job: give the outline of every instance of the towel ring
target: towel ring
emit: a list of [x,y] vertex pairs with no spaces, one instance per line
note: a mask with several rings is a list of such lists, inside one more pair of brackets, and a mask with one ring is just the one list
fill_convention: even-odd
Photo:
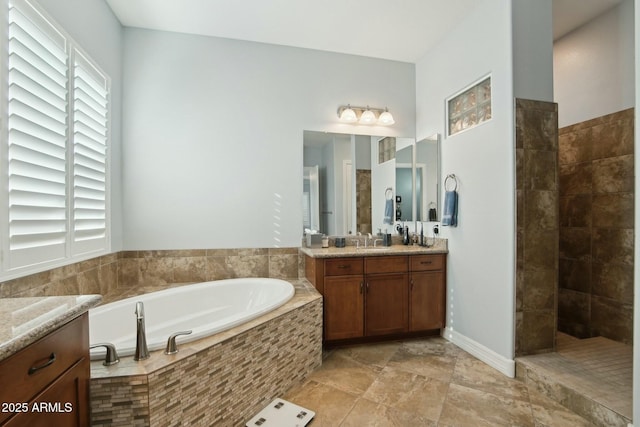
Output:
[[[457,190],[458,182],[456,177],[455,174],[448,174],[446,178],[444,184],[445,191],[455,191]],[[451,178],[452,179],[454,184],[454,186],[453,190],[449,190],[447,187],[448,182]]]
[[387,187],[385,191],[385,196],[386,200],[391,200],[393,196],[393,191],[391,187]]

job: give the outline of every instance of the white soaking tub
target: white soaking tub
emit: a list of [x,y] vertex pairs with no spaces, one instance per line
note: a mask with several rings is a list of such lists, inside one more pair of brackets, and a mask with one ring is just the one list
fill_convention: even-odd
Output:
[[[295,292],[292,284],[284,280],[265,278],[244,278],[240,279],[227,279],[177,287],[112,302],[89,310],[90,345],[107,342],[114,344],[120,357],[134,354],[136,339],[136,317],[134,313],[137,301],[142,301],[144,305],[146,336],[149,351],[165,348],[169,335],[181,331],[192,330],[191,334],[178,337],[177,342],[182,343],[196,340],[226,330],[255,318],[279,307],[291,299]],[[91,359],[103,358],[105,348],[91,349]]]

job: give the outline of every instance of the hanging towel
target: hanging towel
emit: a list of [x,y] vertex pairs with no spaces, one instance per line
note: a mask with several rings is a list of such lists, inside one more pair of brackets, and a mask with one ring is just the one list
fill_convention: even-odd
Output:
[[391,199],[386,199],[385,205],[384,218],[383,223],[386,224],[393,224],[393,200]]
[[457,226],[457,212],[458,196],[456,191],[446,191],[445,194],[444,206],[442,218],[442,226]]

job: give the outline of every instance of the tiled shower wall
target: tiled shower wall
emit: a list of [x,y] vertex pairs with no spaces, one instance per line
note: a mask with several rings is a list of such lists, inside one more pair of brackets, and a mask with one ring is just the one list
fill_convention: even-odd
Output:
[[633,302],[634,228],[634,109],[629,109],[559,129],[560,196],[560,263],[559,286],[559,330],[580,338],[602,336],[625,343],[632,343]]
[[516,99],[516,187],[517,209],[516,217],[517,232],[516,271],[516,356],[555,350],[555,341],[557,314],[558,243],[559,237],[558,214],[558,189],[557,160],[558,140],[557,107],[554,103]]
[[125,251],[99,257],[62,267],[0,283],[0,297],[16,297],[83,294],[107,294],[134,287],[148,287],[176,283],[189,283],[240,277],[266,277],[288,279],[296,279],[304,276],[302,264],[303,260],[298,253],[298,248],[264,248],[256,249],[169,250],[151,251]]

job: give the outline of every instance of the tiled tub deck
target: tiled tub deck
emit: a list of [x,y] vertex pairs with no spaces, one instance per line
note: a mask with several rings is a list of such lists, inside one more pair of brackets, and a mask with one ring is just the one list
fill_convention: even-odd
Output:
[[290,280],[297,290],[294,297],[283,306],[258,318],[219,334],[179,346],[179,353],[171,356],[164,355],[162,350],[151,353],[151,358],[137,363],[130,357],[124,357],[116,366],[104,367],[99,360],[92,362],[91,381],[91,425],[135,426],[211,425],[222,426],[242,425],[273,399],[304,380],[308,375],[321,365],[322,353],[322,298],[306,280]]

